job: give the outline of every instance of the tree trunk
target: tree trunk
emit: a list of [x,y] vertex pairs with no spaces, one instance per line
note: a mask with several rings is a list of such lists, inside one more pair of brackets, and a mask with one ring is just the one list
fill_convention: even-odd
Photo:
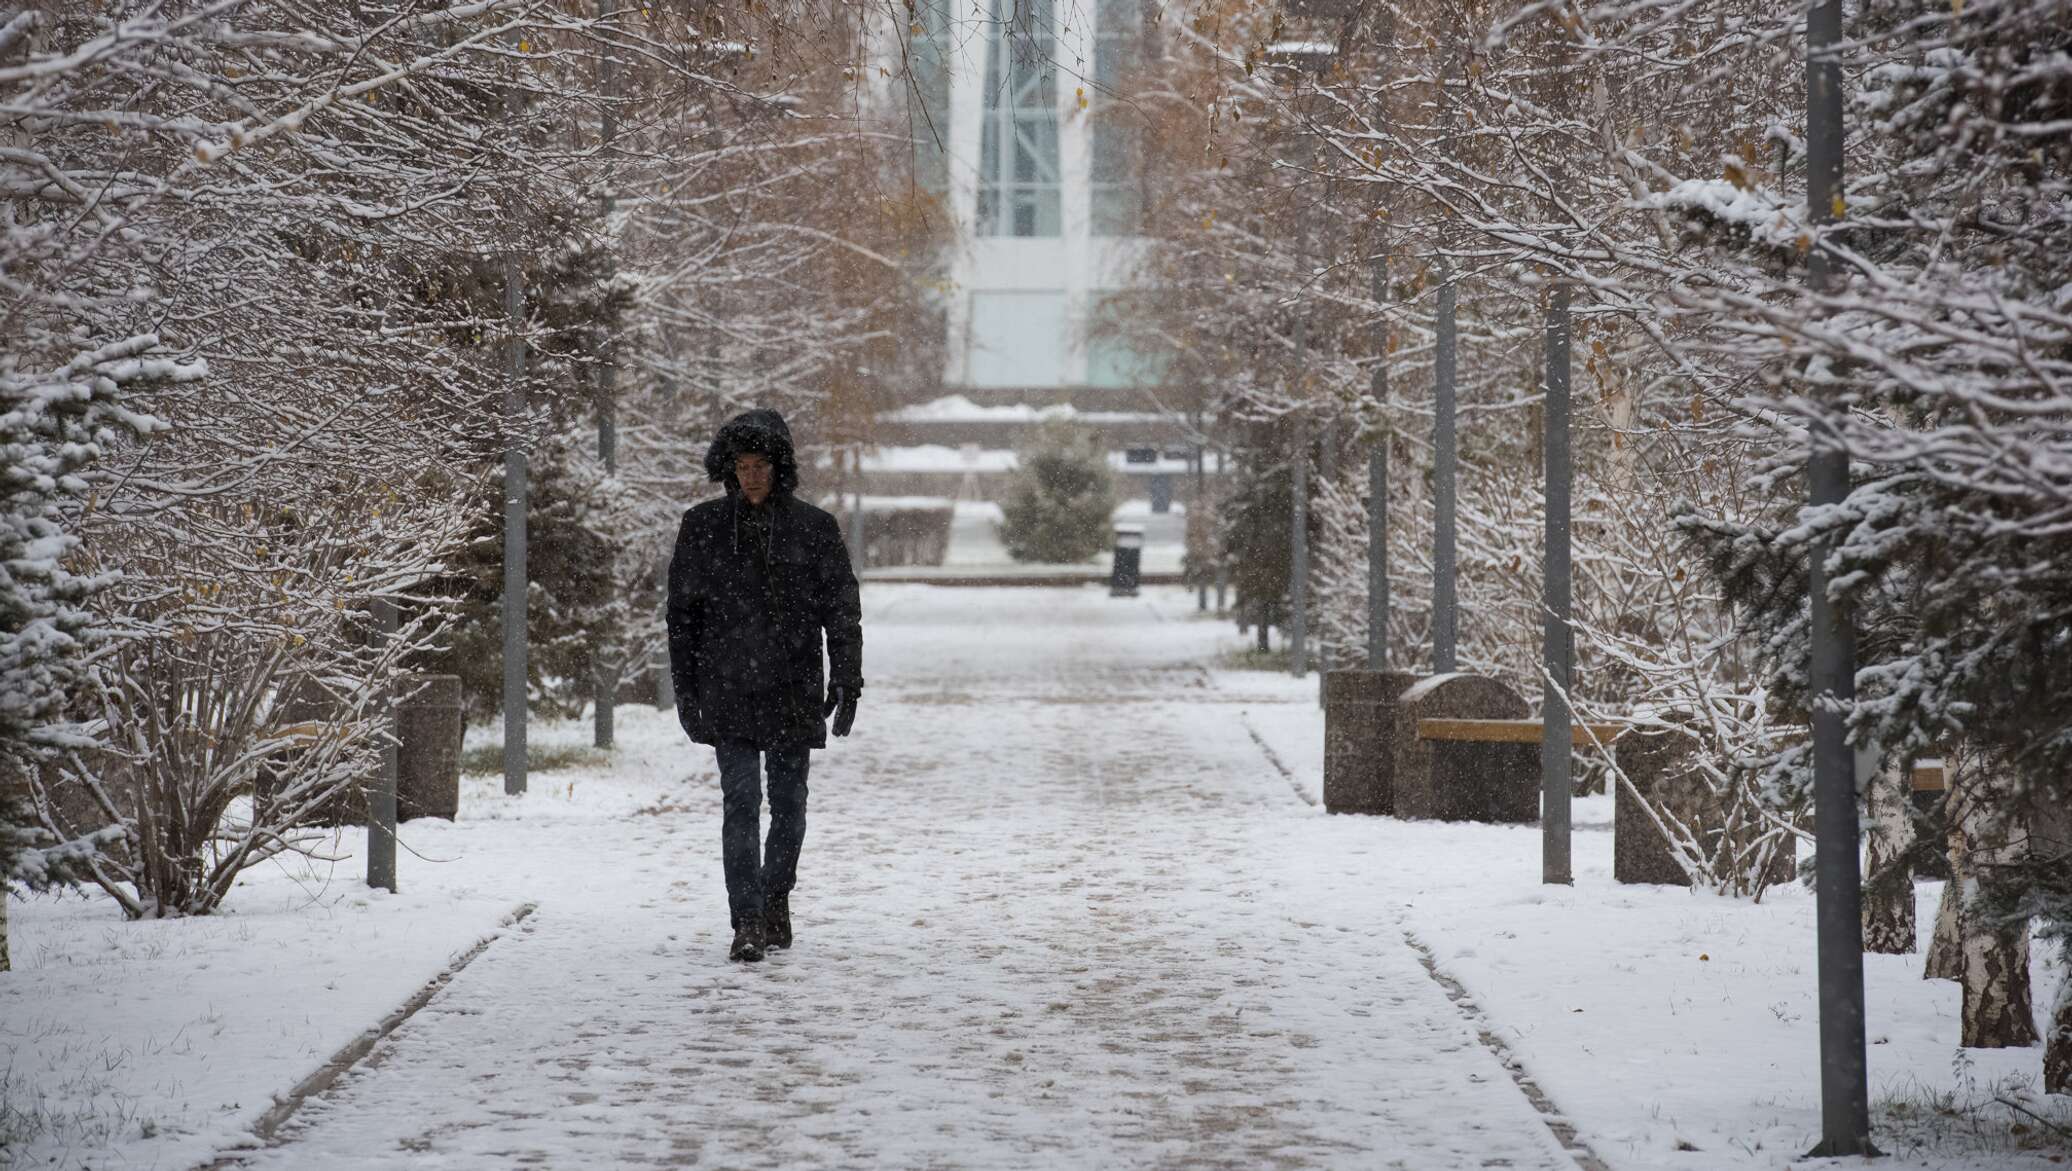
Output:
[[2032,1010],[2029,971],[2029,931],[2026,922],[2008,924],[1990,916],[1974,912],[1963,915],[1963,1011],[1960,1044],[1965,1047],[1988,1048],[2026,1047],[2038,1041]]
[[[2048,1094],[2072,1094],[2072,978],[2066,978],[2060,985],[2051,1024],[2046,1041],[2044,1065],[2044,1087]],[[2061,958],[2072,962],[2072,940],[2061,945]]]
[[1954,874],[1946,884],[1940,900],[1923,975],[1924,979],[1961,980],[1963,971],[1960,935],[1959,881]]
[[1871,823],[1862,906],[1863,947],[1866,952],[1882,954],[1909,954],[1916,947],[1916,918],[1911,859],[1913,832],[1909,800],[1910,786],[1906,769],[1881,768],[1870,778],[1868,798]]
[[8,919],[7,915],[9,896],[5,883],[0,883],[0,973],[11,970],[8,930]]
[[1974,756],[1961,764],[1951,776],[1950,818],[1960,846],[1953,861],[1953,881],[1961,900],[1958,931],[1961,940],[1963,1007],[1960,1044],[1966,1047],[1995,1048],[2028,1046],[2039,1040],[2033,1018],[2029,972],[2029,931],[2026,919],[2009,919],[1986,904],[1997,875],[2018,873],[2028,844],[2025,822],[2010,771]]

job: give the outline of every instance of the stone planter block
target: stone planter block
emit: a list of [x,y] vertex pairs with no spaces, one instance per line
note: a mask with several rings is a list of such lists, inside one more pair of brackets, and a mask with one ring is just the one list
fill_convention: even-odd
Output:
[[[1687,732],[1633,729],[1620,737],[1613,748],[1618,766],[1648,800],[1712,839],[1725,832],[1726,809],[1694,764],[1698,741]],[[1624,786],[1615,782],[1614,881],[1633,884],[1691,885],[1690,878],[1675,860],[1668,843],[1645,806]],[[1773,885],[1789,882],[1796,872],[1796,838],[1788,838],[1772,861],[1768,878]],[[1747,831],[1748,840],[1752,843],[1756,831]]]
[[461,678],[456,675],[417,675],[406,680],[396,714],[399,749],[397,796],[398,821],[421,817],[455,818],[458,812],[460,763],[464,722]]
[[1388,814],[1394,812],[1393,772],[1396,704],[1400,695],[1419,679],[1409,673],[1342,670],[1328,672],[1324,681],[1326,737],[1323,790],[1323,804],[1329,813]]

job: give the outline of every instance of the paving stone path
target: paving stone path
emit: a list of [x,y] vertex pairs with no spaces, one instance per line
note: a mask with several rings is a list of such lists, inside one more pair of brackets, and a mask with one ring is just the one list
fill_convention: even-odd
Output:
[[568,823],[515,885],[540,906],[286,1128],[283,1143],[244,1164],[266,1168],[587,1166],[1002,1168],[1574,1168],[1542,1120],[1407,946],[1386,886],[1386,860],[1357,855],[1357,828],[1299,802],[1237,717],[1250,698],[1216,690],[1200,667],[1202,629],[1095,590],[940,591],[890,586],[868,595],[868,687],[856,737],[815,759],[796,948],[759,965],[730,964],[718,861],[718,803],[708,752],[684,749],[682,798],[639,815]]

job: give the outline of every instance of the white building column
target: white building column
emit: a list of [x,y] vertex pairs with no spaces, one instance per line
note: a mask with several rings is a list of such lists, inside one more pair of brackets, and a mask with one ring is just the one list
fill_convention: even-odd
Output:
[[955,0],[954,46],[950,55],[949,110],[945,112],[948,189],[946,207],[954,228],[947,272],[952,287],[946,291],[946,383],[953,386],[969,384],[970,297],[975,263],[971,245],[975,231],[987,25],[990,15],[990,0]]
[[1093,5],[1103,0],[1058,0],[1054,8],[1057,41],[1061,207],[1061,246],[1065,284],[1065,315],[1063,380],[1066,385],[1082,385],[1087,381],[1088,367],[1085,332],[1091,310],[1090,279],[1092,271],[1091,204],[1092,139],[1089,114],[1091,104],[1095,15]]

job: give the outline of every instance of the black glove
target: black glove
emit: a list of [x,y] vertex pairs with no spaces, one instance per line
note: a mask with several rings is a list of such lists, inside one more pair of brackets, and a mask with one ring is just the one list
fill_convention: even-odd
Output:
[[829,685],[822,717],[833,716],[832,734],[837,737],[845,737],[850,733],[855,719],[858,697],[855,692],[839,685]]

